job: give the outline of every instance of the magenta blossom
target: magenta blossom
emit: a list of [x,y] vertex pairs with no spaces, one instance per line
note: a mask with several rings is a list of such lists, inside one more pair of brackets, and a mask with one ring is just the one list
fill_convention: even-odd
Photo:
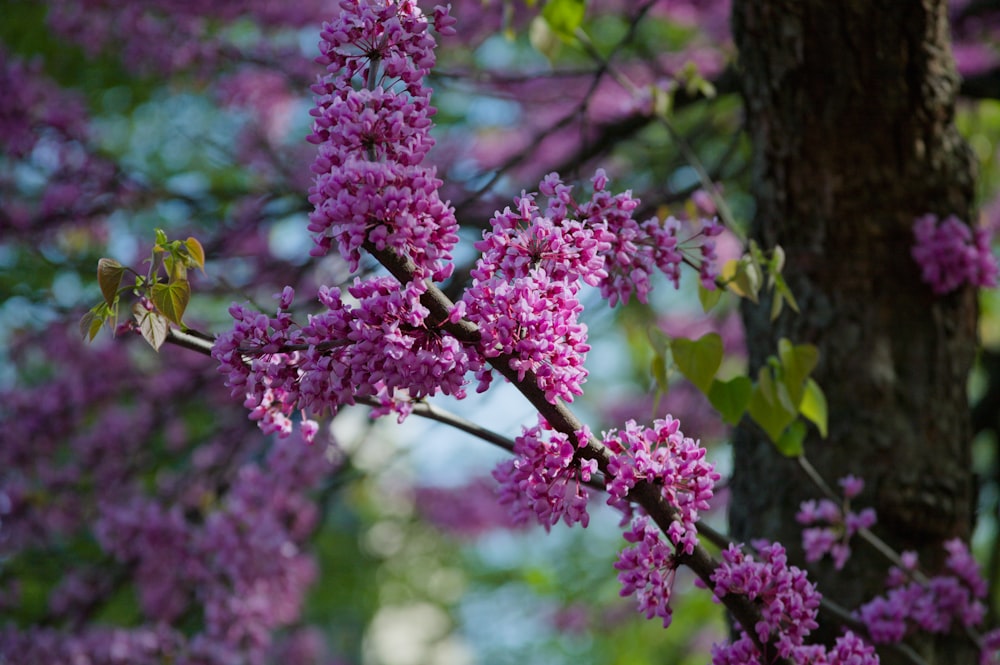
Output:
[[911,251],[914,259],[921,267],[922,279],[931,286],[935,294],[941,295],[953,291],[966,283],[975,287],[992,287],[997,285],[998,265],[991,248],[991,231],[981,227],[972,229],[953,215],[939,221],[936,215],[925,215],[916,221],[913,228],[915,243]]

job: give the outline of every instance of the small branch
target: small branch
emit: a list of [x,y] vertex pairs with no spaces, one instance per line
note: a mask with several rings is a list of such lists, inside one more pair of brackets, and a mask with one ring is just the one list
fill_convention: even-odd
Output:
[[[912,574],[913,579],[922,584],[926,584],[928,580],[924,574],[917,570],[910,571],[897,552],[883,540],[867,528],[861,528],[856,532],[859,536],[873,547],[891,563],[901,570]],[[831,500],[838,504],[842,501],[841,497],[835,493],[804,455],[799,455],[797,459],[798,464],[817,488]]]
[[214,340],[203,333],[190,329],[183,331],[177,328],[170,326],[167,331],[167,337],[165,342],[200,353],[207,356],[211,356],[211,352],[214,345]]
[[[723,223],[744,245],[747,241],[736,226],[731,210],[701,161],[684,138],[677,130],[670,119],[665,113],[655,112],[655,117],[666,129],[684,158],[697,174],[704,190],[709,194]],[[640,93],[640,89],[618,70],[601,54],[585,32],[578,28],[575,35],[586,53],[597,62],[601,64],[613,79],[634,97]]]

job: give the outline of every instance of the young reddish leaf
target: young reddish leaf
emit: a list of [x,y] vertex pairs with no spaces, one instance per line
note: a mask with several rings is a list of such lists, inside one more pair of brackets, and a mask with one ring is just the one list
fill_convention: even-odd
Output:
[[188,237],[185,242],[188,254],[194,264],[204,272],[205,266],[205,252],[203,247],[199,241],[193,237]]
[[105,321],[92,309],[83,315],[79,323],[80,334],[88,341],[92,341],[96,336]]
[[714,380],[708,393],[710,402],[728,424],[733,425],[737,424],[746,410],[752,394],[753,388],[751,380],[745,376],[738,376],[728,381]]
[[101,258],[98,263],[98,269],[97,273],[99,286],[105,301],[109,306],[114,304],[125,271],[125,267],[113,259],[107,258]]
[[149,310],[140,303],[136,303],[133,307],[133,315],[139,326],[140,332],[143,337],[157,352],[165,341],[168,333],[168,322],[166,318],[154,310]]
[[190,298],[190,287],[187,280],[179,279],[165,284],[161,283],[154,284],[150,291],[150,297],[157,310],[170,321],[178,325],[182,325],[182,318]]
[[714,377],[721,364],[723,356],[723,344],[720,336],[713,332],[705,335],[697,340],[691,340],[684,338],[677,338],[672,341],[671,347],[675,363],[680,371],[706,395],[709,391]]

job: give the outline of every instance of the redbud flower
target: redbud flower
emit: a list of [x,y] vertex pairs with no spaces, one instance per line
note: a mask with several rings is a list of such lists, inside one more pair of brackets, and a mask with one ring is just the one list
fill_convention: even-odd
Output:
[[721,478],[712,464],[705,459],[705,451],[696,440],[684,436],[679,427],[679,421],[669,416],[663,420],[656,420],[651,428],[642,427],[629,420],[622,431],[613,430],[605,434],[604,443],[613,454],[607,466],[609,502],[624,499],[637,482],[643,481],[658,485],[665,501],[677,509],[679,519],[670,526],[667,535],[671,542],[683,552],[690,554],[697,543],[696,525],[700,510],[707,510],[717,481]]
[[[877,643],[891,643],[901,641],[911,629],[938,633],[949,632],[955,622],[965,627],[976,626],[982,619],[986,610],[980,600],[986,594],[986,586],[965,543],[959,539],[953,539],[944,545],[949,554],[945,563],[947,573],[933,577],[925,583],[914,580],[906,572],[893,567],[886,584],[891,588],[884,596],[877,597],[859,608],[857,615],[868,625],[871,638]],[[904,561],[909,568],[916,568],[916,556],[908,552]]]
[[[727,594],[740,594],[757,601],[760,607],[761,619],[752,627],[761,643],[775,642],[779,657],[790,658],[803,647],[805,638],[817,625],[816,618],[821,597],[814,584],[809,582],[804,571],[788,564],[784,548],[779,544],[770,544],[762,541],[755,543],[759,560],[743,552],[742,547],[732,544],[722,552],[722,562],[712,575],[714,596],[717,602]],[[713,654],[713,663],[734,663],[733,654],[738,651],[744,662],[762,662],[755,646],[746,635],[730,647],[719,648],[717,654]],[[744,626],[740,629],[744,631],[749,628]]]
[[585,443],[589,434],[581,433],[574,444],[565,434],[553,430],[540,415],[539,424],[523,431],[522,435],[515,439],[514,459],[502,461],[492,473],[500,484],[499,495],[501,504],[509,507],[513,521],[519,525],[535,518],[547,531],[562,519],[568,526],[580,522],[585,528],[589,522],[587,507],[589,493],[583,483],[588,482],[598,466],[594,460],[576,460],[574,454],[582,439]]
[[806,558],[810,562],[817,561],[827,554],[831,554],[836,570],[842,569],[851,553],[849,541],[859,530],[870,528],[876,521],[875,511],[869,507],[857,513],[850,509],[849,499],[860,494],[864,486],[864,480],[849,474],[838,482],[844,489],[844,507],[840,506],[828,499],[804,501],[795,519],[805,526],[823,522],[826,526],[819,526],[803,529],[802,542]]
[[614,566],[619,570],[618,579],[622,586],[620,596],[636,595],[639,611],[644,613],[647,619],[658,617],[662,618],[664,629],[670,625],[672,618],[672,610],[669,603],[678,563],[673,548],[661,539],[659,529],[654,525],[649,525],[648,518],[642,517],[634,520],[630,529],[624,533],[624,538],[633,545],[623,550]]
[[935,294],[941,295],[952,291],[967,283],[975,287],[992,287],[997,285],[998,265],[990,246],[991,232],[983,227],[972,229],[953,215],[939,222],[937,216],[929,214],[917,219],[913,228],[915,242],[911,251],[913,258],[921,267],[923,281],[930,284]]

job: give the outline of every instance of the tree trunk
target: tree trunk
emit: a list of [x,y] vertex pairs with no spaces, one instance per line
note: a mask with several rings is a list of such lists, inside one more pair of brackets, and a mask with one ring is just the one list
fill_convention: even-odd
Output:
[[[814,431],[805,445],[807,456],[831,485],[848,472],[863,477],[868,485],[854,505],[875,507],[879,520],[874,530],[898,550],[915,550],[926,569],[938,570],[943,562],[942,542],[957,536],[968,539],[972,525],[973,483],[970,467],[970,428],[966,383],[975,352],[977,315],[975,290],[967,287],[943,297],[935,297],[910,255],[914,219],[928,213],[971,220],[975,162],[952,122],[958,80],[950,53],[945,0],[733,0],[733,28],[754,156],[753,187],[758,207],[750,235],[765,248],[781,244],[788,256],[785,272],[802,312],[787,311],[773,324],[769,320],[770,302],[744,308],[752,375],[777,348],[778,338],[817,345],[822,358],[814,376],[829,398],[830,438],[822,441]],[[801,501],[820,496],[794,462],[780,457],[763,433],[745,420],[735,436],[730,528],[737,541],[760,537],[785,543],[794,562],[802,566],[801,529],[794,517]],[[881,592],[889,563],[869,547],[855,541],[853,557],[845,571],[835,572],[828,561],[808,568],[824,595],[850,609]],[[912,643],[929,663],[976,662],[956,643],[919,636]],[[826,642],[838,633],[830,620],[818,636]],[[882,662],[898,662],[885,649]]]

